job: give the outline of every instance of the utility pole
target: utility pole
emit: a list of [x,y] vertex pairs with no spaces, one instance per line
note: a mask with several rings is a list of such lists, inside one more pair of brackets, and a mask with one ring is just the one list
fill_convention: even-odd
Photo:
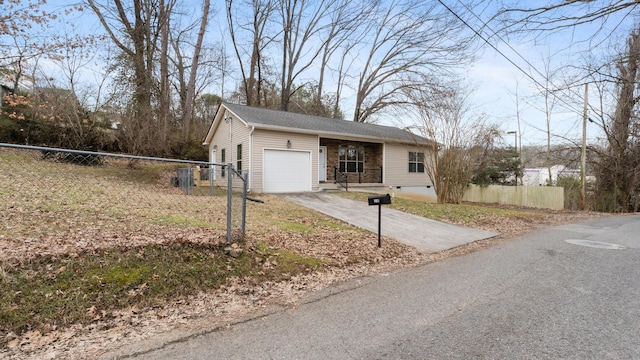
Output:
[[585,210],[586,204],[586,183],[585,179],[586,157],[586,139],[587,121],[588,117],[587,113],[588,109],[588,83],[585,83],[584,105],[583,112],[583,124],[582,139],[581,160],[580,179],[581,183],[580,200],[580,210]]
[[[508,131],[507,134],[514,134],[514,151],[516,155],[519,159],[521,162],[521,157],[518,156],[518,146],[517,148],[518,140],[518,132],[514,131]],[[518,183],[518,176],[517,176],[520,169],[519,165],[517,171],[516,169],[515,178],[515,185],[517,189]]]

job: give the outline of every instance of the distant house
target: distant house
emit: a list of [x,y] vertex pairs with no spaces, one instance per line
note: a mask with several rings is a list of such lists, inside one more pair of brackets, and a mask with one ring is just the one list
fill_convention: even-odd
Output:
[[81,110],[81,106],[80,101],[72,90],[55,87],[40,87],[36,89],[37,99],[42,112],[45,108],[47,113],[52,114],[65,113],[70,114]]
[[24,75],[20,76],[17,85],[17,90],[16,87],[16,78],[14,72],[0,67],[0,102],[1,106],[5,106],[5,95],[17,93],[32,93],[34,88],[34,83],[32,78],[28,76]]
[[12,88],[8,87],[4,83],[0,84],[0,106],[4,106],[3,107],[6,105],[5,96],[6,95],[13,93],[13,92]]
[[[522,181],[524,185],[535,186],[543,186],[548,185],[549,173],[549,169],[545,167],[546,168],[532,168],[524,169],[523,173],[523,177]],[[555,165],[551,167],[552,186],[556,184],[559,176],[570,176],[578,178],[580,177],[580,170],[569,169],[562,165]]]
[[39,97],[41,101],[50,102],[63,102],[71,104],[75,106],[79,105],[79,100],[74,92],[68,89],[59,88],[54,86],[50,87],[38,87],[36,92]]
[[395,127],[354,122],[239,105],[224,103],[218,109],[204,142],[208,146],[210,161],[214,163],[232,163],[233,167],[249,174],[249,191],[260,193],[305,192],[336,188],[335,181],[346,176],[350,187],[358,186],[381,190],[392,188],[400,190],[422,193],[430,193],[431,184],[425,170],[425,162],[432,158],[429,148],[432,141]]

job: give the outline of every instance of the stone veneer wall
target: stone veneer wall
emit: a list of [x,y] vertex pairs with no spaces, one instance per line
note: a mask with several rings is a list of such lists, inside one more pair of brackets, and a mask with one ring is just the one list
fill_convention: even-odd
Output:
[[347,146],[351,145],[364,147],[364,172],[360,174],[356,173],[347,173],[349,183],[382,183],[382,144],[330,139],[320,139],[320,146],[327,146],[327,182],[333,182],[334,176],[334,169],[339,166],[339,155],[338,150],[340,146]]

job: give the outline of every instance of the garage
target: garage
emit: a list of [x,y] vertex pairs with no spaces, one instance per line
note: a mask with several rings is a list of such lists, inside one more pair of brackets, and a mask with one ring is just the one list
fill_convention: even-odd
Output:
[[263,191],[269,193],[300,192],[311,191],[311,153],[307,151],[275,150],[268,150],[264,149],[263,186]]

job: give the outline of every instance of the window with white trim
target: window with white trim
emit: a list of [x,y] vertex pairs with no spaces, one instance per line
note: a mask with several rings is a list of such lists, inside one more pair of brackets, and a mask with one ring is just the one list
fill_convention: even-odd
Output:
[[422,152],[409,152],[409,173],[424,173],[424,153]]
[[349,146],[339,146],[339,171],[349,173],[364,173],[364,147],[351,145]]
[[237,146],[236,159],[236,170],[239,172],[243,171],[242,170],[242,144],[238,144]]
[[[221,163],[226,165],[226,149],[222,148],[224,149],[221,149]],[[225,171],[226,167],[224,166],[222,166],[221,169],[221,177],[225,178]]]

